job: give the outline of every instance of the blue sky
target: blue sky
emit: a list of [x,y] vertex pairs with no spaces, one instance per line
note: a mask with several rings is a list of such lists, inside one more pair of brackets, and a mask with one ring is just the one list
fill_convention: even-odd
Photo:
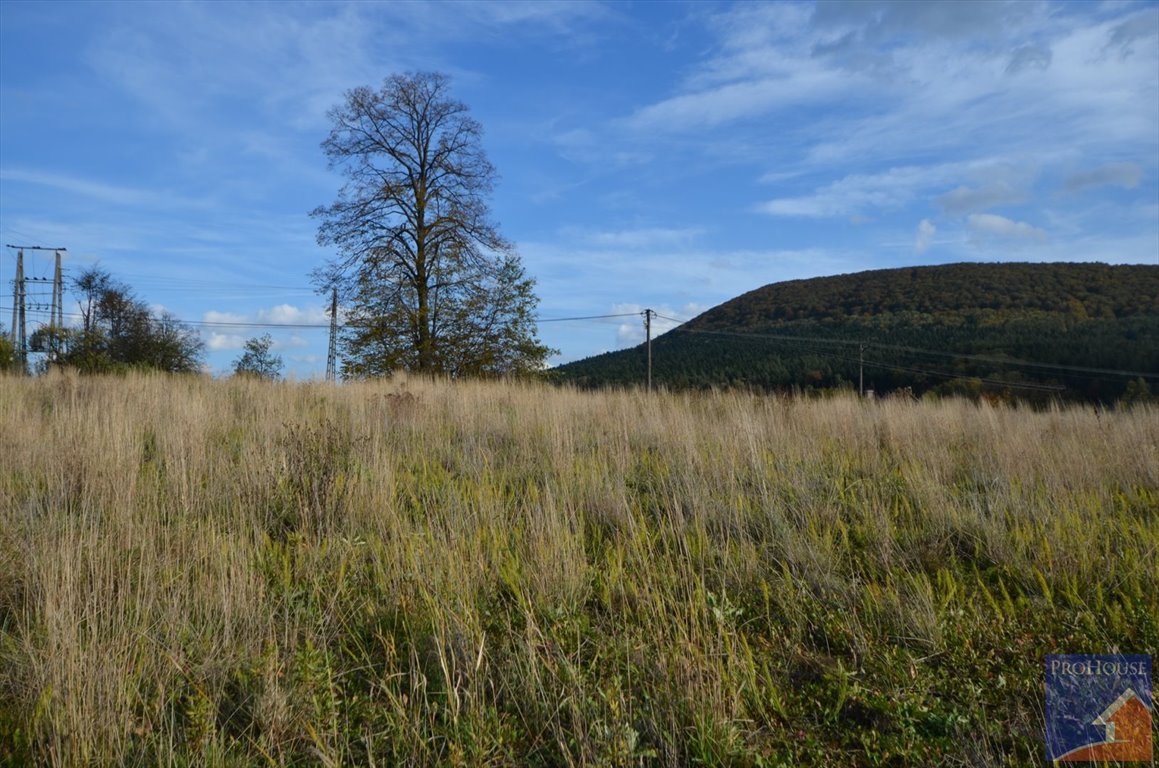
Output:
[[[646,306],[682,319],[769,282],[871,269],[962,261],[1089,261],[1159,264],[1159,5],[1152,3],[966,3],[864,2],[747,4],[677,3],[21,3],[0,2],[0,240],[69,248],[64,268],[74,274],[97,262],[133,287],[141,297],[201,326],[212,370],[227,371],[246,338],[269,331],[295,377],[320,376],[325,368],[326,332],[287,324],[326,324],[323,298],[312,292],[307,274],[333,254],[317,245],[310,209],[333,201],[341,182],[318,148],[328,129],[326,113],[353,86],[379,84],[389,73],[432,69],[450,74],[454,93],[484,126],[484,146],[501,177],[491,201],[494,216],[537,280],[543,318],[637,312]],[[541,324],[541,337],[567,361],[639,342],[643,322],[629,318]],[[14,254],[0,253],[0,324],[9,325]],[[50,276],[50,257],[28,255],[28,274]],[[232,322],[265,323],[275,327],[214,325]]]

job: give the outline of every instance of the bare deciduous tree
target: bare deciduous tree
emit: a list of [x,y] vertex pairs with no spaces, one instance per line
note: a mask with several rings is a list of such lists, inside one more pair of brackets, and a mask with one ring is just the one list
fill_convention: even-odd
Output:
[[518,256],[491,220],[487,201],[496,173],[481,147],[481,125],[469,116],[466,105],[449,97],[449,78],[438,73],[417,73],[387,77],[380,89],[354,88],[330,114],[333,126],[322,147],[332,166],[341,168],[347,180],[334,204],[318,208],[311,214],[320,220],[319,243],[337,248],[339,255],[314,275],[320,289],[339,288],[346,316],[344,373],[349,376],[381,375],[399,369],[458,375],[518,373],[539,368],[550,351],[536,339],[534,281],[526,276]]

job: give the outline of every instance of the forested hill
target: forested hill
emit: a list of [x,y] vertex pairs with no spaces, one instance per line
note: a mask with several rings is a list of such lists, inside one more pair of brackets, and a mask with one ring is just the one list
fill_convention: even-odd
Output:
[[[864,360],[865,387],[881,393],[910,386],[916,396],[928,390],[1036,399],[1056,397],[1104,402],[1159,389],[1159,266],[1088,264],[966,264],[880,270],[767,285],[719,305],[653,341],[653,381],[669,388],[732,386],[766,389],[857,387],[860,360]],[[570,363],[554,370],[558,380],[588,387],[641,384],[644,380],[646,362],[644,345]]]

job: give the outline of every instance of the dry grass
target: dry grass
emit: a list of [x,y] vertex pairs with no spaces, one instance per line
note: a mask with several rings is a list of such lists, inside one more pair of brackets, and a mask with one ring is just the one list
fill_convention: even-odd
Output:
[[1042,656],[1051,652],[1145,652],[1159,647],[1155,562],[1159,544],[1159,411],[1026,411],[949,401],[933,403],[786,400],[735,394],[585,394],[533,385],[402,381],[341,387],[160,377],[84,378],[0,378],[0,762],[61,764],[688,765],[995,765],[1040,763]]

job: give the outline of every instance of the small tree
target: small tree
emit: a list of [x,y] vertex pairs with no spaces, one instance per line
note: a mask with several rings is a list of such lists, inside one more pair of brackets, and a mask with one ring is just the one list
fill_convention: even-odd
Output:
[[34,331],[29,338],[29,348],[32,352],[43,353],[44,358],[37,363],[37,373],[43,373],[54,366],[62,366],[68,350],[80,335],[80,331],[65,327],[53,325],[44,325]]
[[15,370],[15,348],[3,327],[0,325],[0,372]]
[[81,274],[73,283],[80,300],[82,327],[78,329],[59,329],[54,333],[46,333],[38,342],[46,351],[53,351],[60,363],[86,373],[123,370],[129,368],[143,368],[178,373],[192,373],[200,369],[204,345],[196,331],[185,327],[166,311],[156,314],[126,286],[114,280],[107,271],[94,267]]
[[1149,402],[1153,399],[1151,389],[1147,381],[1144,378],[1140,377],[1136,379],[1128,381],[1123,395],[1120,399],[1120,404],[1127,406]]
[[279,378],[283,362],[281,357],[271,352],[273,341],[269,333],[259,337],[252,338],[245,342],[244,353],[234,363],[234,374],[240,376],[250,376],[270,380],[275,380]]

